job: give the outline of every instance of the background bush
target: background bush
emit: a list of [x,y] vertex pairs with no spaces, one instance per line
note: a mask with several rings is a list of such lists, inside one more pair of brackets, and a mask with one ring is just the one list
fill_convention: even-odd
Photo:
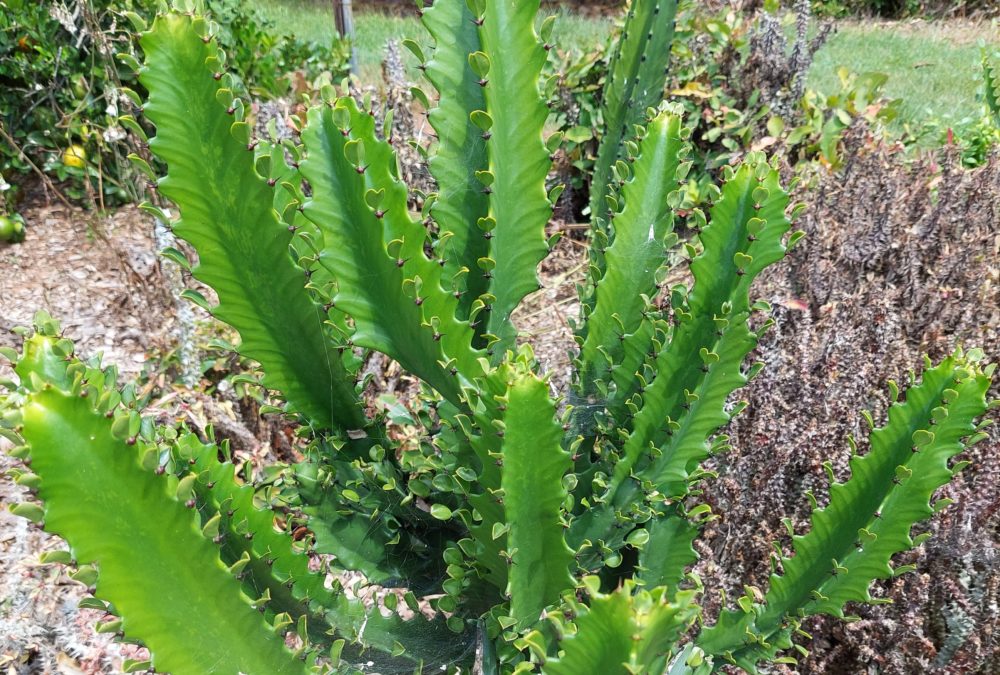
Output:
[[[138,196],[127,156],[133,149],[118,116],[131,113],[131,103],[121,88],[140,89],[130,70],[121,67],[116,55],[123,53],[139,58],[126,12],[134,12],[145,19],[152,18],[155,4],[152,0],[73,0],[63,3],[28,0],[0,0],[0,122],[9,138],[0,140],[0,171],[6,183],[16,187],[7,193],[8,210],[12,210],[18,201],[16,184],[35,167],[59,182],[66,196],[100,208],[123,203]],[[291,72],[310,80],[327,71],[336,79],[345,75],[346,50],[340,43],[321,44],[281,32],[249,3],[232,0],[209,0],[208,5],[220,27],[220,39],[247,94],[260,101],[283,96],[292,89]]]
[[[148,15],[151,3],[141,0],[94,0],[64,4],[19,0],[0,0],[0,121],[8,136],[0,146],[0,170],[7,181],[13,182],[36,167],[60,181],[69,180],[65,192],[79,199],[89,192],[94,203],[125,201],[129,195],[128,183],[123,181],[126,154],[117,143],[126,137],[116,118],[127,111],[120,87],[134,85],[134,76],[118,73],[113,54],[132,51],[131,27],[111,6]],[[75,159],[63,162],[63,154],[73,145]]]
[[995,0],[816,0],[813,5],[822,12],[839,16],[848,15],[877,16],[885,18],[922,17],[934,18],[953,17],[981,17],[996,16],[1000,10]]

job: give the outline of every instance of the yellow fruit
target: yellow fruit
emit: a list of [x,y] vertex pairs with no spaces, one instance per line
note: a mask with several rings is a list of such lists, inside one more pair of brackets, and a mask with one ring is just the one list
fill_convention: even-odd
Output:
[[68,167],[82,168],[85,166],[87,157],[85,149],[76,143],[65,150],[62,157],[63,164]]

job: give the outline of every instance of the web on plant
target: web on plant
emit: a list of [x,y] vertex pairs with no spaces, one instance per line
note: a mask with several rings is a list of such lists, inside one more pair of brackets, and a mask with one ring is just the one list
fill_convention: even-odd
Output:
[[[444,623],[447,617],[432,607],[431,600],[439,596],[418,596],[416,609],[411,608],[406,599],[407,592],[416,590],[406,587],[406,579],[398,579],[399,584],[388,581],[381,585],[369,584],[363,575],[357,572],[342,572],[337,577],[347,597],[363,603],[371,617],[378,611],[383,618],[389,618],[396,614],[406,623],[406,644],[412,655],[395,656],[374,648],[364,646],[368,619],[364,620],[357,632],[355,644],[345,646],[341,656],[341,660],[360,672],[382,675],[393,675],[405,673],[448,673],[455,675],[473,670],[462,668],[474,662],[473,652],[479,653],[484,636],[482,622],[473,630],[468,625],[463,633],[457,634],[448,629]],[[390,594],[396,597],[396,610],[388,610],[386,600]],[[429,654],[439,654],[440,657],[418,662],[415,658]],[[446,578],[443,574],[433,585],[438,585]],[[435,623],[420,622],[421,617]]]
[[453,642],[448,645],[442,644],[442,631],[431,627],[411,629],[408,636],[408,644],[424,653],[452,653],[457,655],[449,659],[431,660],[419,663],[402,657],[394,657],[378,650],[370,649],[359,654],[341,657],[359,672],[375,675],[407,675],[417,672],[427,675],[434,673],[446,673],[450,675],[460,675],[475,672],[475,666],[470,665],[481,661],[483,642],[487,638],[483,627],[480,623],[475,630],[467,630],[461,634],[456,634],[444,629]]

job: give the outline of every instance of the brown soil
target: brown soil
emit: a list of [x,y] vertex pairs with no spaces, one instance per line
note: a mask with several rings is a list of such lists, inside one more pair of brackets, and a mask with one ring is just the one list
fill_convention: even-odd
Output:
[[60,204],[46,204],[39,194],[20,210],[28,222],[27,241],[17,245],[0,245],[0,345],[19,347],[19,338],[10,331],[17,326],[30,326],[35,311],[45,310],[61,321],[65,335],[75,341],[85,354],[105,353],[106,360],[128,373],[139,373],[150,348],[167,345],[172,326],[172,300],[164,291],[153,238],[151,219],[133,207],[122,208],[107,218],[98,217],[81,209],[71,209]]
[[572,329],[569,322],[578,318],[581,309],[575,286],[585,281],[587,265],[586,244],[580,239],[569,236],[569,231],[565,230],[564,235],[540,266],[539,278],[542,286],[541,290],[527,297],[513,315],[513,319],[518,328],[521,342],[530,344],[544,372],[548,374],[550,387],[553,395],[564,396],[570,387],[572,367],[571,361],[575,345]]

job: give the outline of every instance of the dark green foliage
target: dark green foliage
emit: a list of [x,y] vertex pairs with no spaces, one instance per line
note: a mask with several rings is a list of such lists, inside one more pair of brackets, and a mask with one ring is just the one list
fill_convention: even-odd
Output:
[[579,222],[587,220],[582,214],[588,208],[589,192],[589,178],[592,174],[599,143],[598,132],[603,127],[600,105],[600,100],[607,69],[607,45],[601,45],[595,51],[563,50],[556,45],[551,49],[546,74],[555,88],[550,94],[550,123],[557,126],[564,135],[554,166],[557,180],[567,186],[557,216],[568,222]]
[[[32,171],[29,161],[61,181],[68,180],[67,195],[79,199],[89,197],[92,204],[118,203],[134,197],[126,156],[130,148],[122,142],[126,132],[118,125],[118,116],[131,113],[131,106],[119,86],[135,86],[135,74],[119,70],[113,56],[118,53],[134,54],[131,26],[122,13],[131,10],[150,17],[154,3],[148,0],[113,2],[106,0],[62,4],[24,0],[3,0],[0,4],[0,124],[28,157],[27,161],[9,143],[0,138],[0,171],[10,183]],[[74,144],[82,148],[86,156],[83,162],[64,162],[63,153]],[[99,193],[98,177],[104,192]]]
[[[27,160],[9,143],[0,138],[0,173],[11,184],[32,172],[30,162],[64,185],[66,196],[101,208],[135,200],[142,194],[141,176],[126,158],[139,147],[129,135],[133,123],[119,121],[122,116],[135,116],[140,99],[127,96],[123,88],[144,92],[131,69],[123,66],[119,55],[142,58],[133,41],[133,17],[139,22],[152,20],[159,2],[155,0],[76,0],[63,3],[39,2],[32,0],[1,0],[0,5],[0,124],[27,156]],[[322,45],[281,34],[248,3],[232,0],[211,0],[207,6],[219,28],[218,38],[228,54],[241,93],[268,100],[289,92],[291,71],[301,71],[310,82],[324,71],[337,79],[345,74],[346,53],[340,44]],[[70,147],[80,161],[64,157]]]
[[257,11],[253,4],[239,0],[207,0],[207,10],[219,27],[218,39],[224,48],[229,59],[229,68],[238,74],[246,91],[240,93],[267,100],[286,95],[292,87],[289,78],[293,71],[299,71],[310,82],[322,73],[328,73],[334,81],[347,75],[349,54],[344,43],[323,44],[280,33],[275,25]]

